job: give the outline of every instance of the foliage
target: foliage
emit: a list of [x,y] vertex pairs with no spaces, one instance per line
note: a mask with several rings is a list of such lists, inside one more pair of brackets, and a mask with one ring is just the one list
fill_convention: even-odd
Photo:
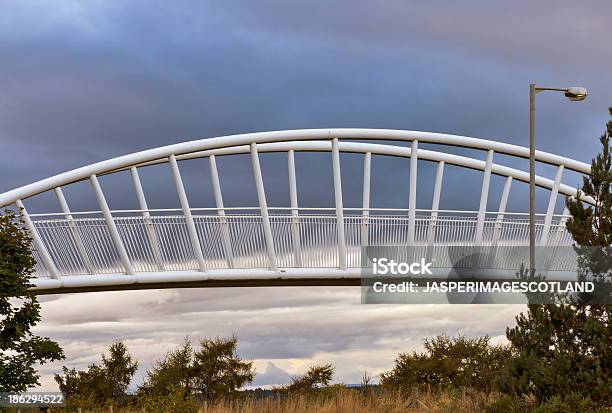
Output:
[[[592,160],[591,175],[583,177],[583,184],[577,199],[567,198],[566,205],[571,215],[566,224],[577,244],[581,246],[600,245],[607,246],[612,245],[612,192],[610,191],[612,182],[612,160],[609,146],[612,135],[612,120],[607,122],[607,130],[600,138],[603,150]],[[595,206],[587,205],[580,201],[586,196],[591,196],[595,201]],[[612,107],[609,112],[612,116]]]
[[580,412],[601,413],[605,413],[610,411],[606,408],[593,401],[587,396],[586,397],[575,393],[570,393],[563,396],[559,395],[554,396],[534,409],[532,413],[571,413]]
[[139,389],[139,393],[145,395],[168,395],[172,393],[177,393],[178,389],[186,397],[192,394],[193,387],[194,361],[194,351],[189,341],[186,339],[184,345],[167,353],[163,359],[156,362],[152,370],[147,371],[147,377],[145,382]]
[[431,339],[424,340],[425,352],[400,353],[396,359],[393,369],[381,375],[381,384],[386,387],[406,391],[411,391],[413,387],[421,384],[442,387],[461,387],[485,390],[491,390],[512,353],[511,349],[506,346],[495,346],[490,344],[488,336],[470,339],[460,335],[456,339],[441,335]]
[[[574,240],[577,244],[575,248],[579,256],[579,276],[582,281],[588,279],[596,282],[597,286],[595,292],[590,294],[582,294],[577,297],[576,303],[594,304],[609,303],[611,298],[612,270],[612,159],[610,151],[610,140],[612,136],[612,120],[607,123],[606,132],[599,138],[603,149],[592,161],[591,168],[591,175],[583,177],[583,184],[576,199],[570,198],[566,199],[566,206],[571,216],[566,225]],[[595,201],[593,206],[582,201],[585,197],[591,197]],[[612,116],[612,107],[609,112]]]
[[139,400],[139,404],[145,412],[181,413],[194,413],[198,412],[198,403],[192,398],[187,395],[183,389],[177,388],[173,388],[163,395],[159,394],[149,394],[142,396]]
[[513,397],[507,394],[502,394],[500,397],[492,401],[489,401],[483,404],[483,410],[487,413],[524,413],[531,412],[533,407],[529,400],[517,397]]
[[237,338],[233,336],[228,338],[201,339],[199,348],[194,349],[188,339],[182,347],[168,353],[162,360],[158,361],[152,370],[147,372],[146,382],[140,387],[139,391],[142,396],[170,394],[178,390],[182,391],[185,398],[193,397],[197,399],[210,400],[229,397],[235,394],[236,390],[251,382],[254,376],[253,361],[244,361],[236,354]]
[[109,356],[102,354],[102,365],[91,364],[85,372],[63,366],[63,375],[56,374],[55,379],[60,389],[66,396],[67,401],[76,402],[87,405],[93,404],[102,405],[109,404],[126,405],[129,398],[127,391],[131,380],[137,369],[137,362],[133,361],[124,343],[115,341],[109,348]]
[[[506,334],[518,354],[510,363],[508,376],[504,384],[504,390],[520,394],[534,394],[540,402],[550,400],[550,404],[567,394],[574,393],[580,398],[591,397],[594,402],[604,405],[612,405],[612,340],[611,305],[586,305],[594,299],[606,298],[600,295],[588,297],[582,294],[553,305],[528,305],[528,314],[521,314],[516,318],[517,324],[514,328],[508,328]],[[612,261],[608,253],[612,240],[612,160],[609,149],[612,127],[612,121],[607,123],[607,132],[601,137],[602,151],[592,162],[592,175],[584,178],[582,190],[576,200],[569,199],[565,202],[572,217],[567,221],[567,227],[577,245],[576,249],[579,255],[579,278],[597,280],[606,284],[608,288],[601,284],[597,285],[597,294],[609,294],[610,270]],[[580,201],[583,195],[594,197],[595,207],[587,206]]]
[[28,289],[31,285],[29,280],[36,264],[30,250],[31,241],[21,221],[17,219],[14,212],[6,210],[4,215],[0,216],[0,392],[20,392],[39,384],[39,377],[33,366],[64,358],[63,351],[55,341],[34,335],[31,330],[40,319],[40,306],[35,296]]
[[331,382],[335,368],[332,364],[326,364],[324,365],[315,365],[310,367],[306,373],[300,376],[292,378],[292,382],[284,389],[290,393],[304,393],[311,392],[320,387],[326,386]]
[[540,400],[545,400],[555,395],[576,392],[585,396],[592,395],[603,402],[611,403],[612,394],[612,382],[610,376],[612,355],[610,338],[612,334],[609,311],[603,306],[586,306],[561,304],[559,305],[529,305],[527,314],[517,316],[517,326],[507,329],[507,337],[518,352],[518,356],[509,364],[509,375],[503,389],[520,394],[533,394]]

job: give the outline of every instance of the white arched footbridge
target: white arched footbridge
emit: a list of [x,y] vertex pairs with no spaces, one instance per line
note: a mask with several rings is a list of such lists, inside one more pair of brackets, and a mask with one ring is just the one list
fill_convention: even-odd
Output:
[[[528,148],[489,140],[426,132],[367,129],[316,129],[255,133],[197,140],[144,151],[87,166],[0,194],[0,206],[17,206],[33,239],[33,250],[37,262],[33,284],[38,293],[51,293],[127,289],[202,286],[314,285],[359,285],[361,247],[367,245],[411,245],[442,246],[452,244],[479,245],[527,245],[529,224],[527,213],[505,211],[512,182],[528,183],[528,172],[494,163],[494,154],[528,158]],[[566,214],[554,215],[557,196],[576,196],[576,189],[562,183],[564,169],[589,175],[590,165],[546,152],[537,152],[536,161],[557,167],[553,179],[537,176],[535,184],[550,191],[547,213],[538,215],[537,236],[539,245],[571,245],[571,238],[565,228]],[[331,152],[335,208],[303,208],[299,206],[295,162],[295,152]],[[409,158],[410,174],[405,190],[410,204],[407,209],[378,209],[370,207],[370,176],[372,156]],[[224,206],[216,159],[237,154],[250,154],[258,204],[231,209]],[[452,211],[439,208],[446,164],[482,171],[479,209],[475,211]],[[176,209],[150,209],[139,176],[139,169],[158,164],[168,164],[181,206]],[[287,155],[290,205],[281,207],[268,204],[259,155],[264,152],[281,152]],[[216,208],[199,208],[191,205],[180,172],[181,160],[202,158],[208,162]],[[345,208],[342,200],[341,152],[363,155],[363,201],[360,208]],[[114,195],[103,192],[97,176],[129,171],[139,206],[137,210],[111,210],[106,200]],[[99,206],[97,211],[72,211],[64,196],[62,187],[85,180],[89,181]],[[416,209],[418,161],[437,162],[431,210]],[[29,215],[24,200],[49,191],[55,192],[61,212]],[[479,149],[485,160],[419,148],[419,143]],[[491,212],[486,210],[492,173],[506,178],[498,208]],[[500,269],[515,272],[516,266]]]

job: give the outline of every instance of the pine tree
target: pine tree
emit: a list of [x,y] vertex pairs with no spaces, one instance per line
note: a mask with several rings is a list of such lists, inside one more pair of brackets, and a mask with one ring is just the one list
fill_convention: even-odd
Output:
[[[612,157],[610,151],[610,140],[612,136],[612,120],[607,122],[607,129],[600,139],[602,150],[592,161],[591,174],[583,177],[583,184],[577,199],[567,198],[566,204],[571,216],[567,222],[567,228],[575,241],[580,246],[612,246]],[[594,206],[588,205],[580,201],[585,197],[592,197],[595,202]],[[608,109],[612,116],[612,108]]]
[[[591,175],[583,177],[583,186],[576,199],[568,198],[566,204],[571,216],[567,223],[567,228],[577,244],[575,248],[578,255],[578,274],[580,280],[589,280],[595,282],[596,286],[594,293],[584,293],[573,297],[577,304],[598,304],[611,302],[612,268],[612,157],[610,151],[610,140],[612,136],[612,121],[608,121],[607,129],[600,139],[602,150],[592,161],[591,170]],[[594,206],[583,202],[586,197],[591,197],[594,202]],[[609,112],[612,116],[612,107]]]
[[[578,279],[598,281],[596,295],[571,297],[564,303],[545,305],[529,304],[527,314],[521,314],[516,318],[517,324],[514,328],[508,328],[505,334],[519,354],[510,364],[509,377],[505,384],[506,389],[521,394],[533,394],[541,401],[556,397],[578,396],[592,399],[604,406],[612,405],[612,304],[585,304],[591,302],[609,302],[610,262],[609,248],[612,242],[612,160],[609,144],[612,137],[612,121],[609,121],[606,132],[601,136],[602,152],[593,159],[591,176],[585,177],[577,199],[567,199],[566,204],[571,215],[566,227],[573,237],[578,255]],[[594,207],[581,202],[588,196],[594,199]]]
[[184,398],[194,398],[206,400],[214,400],[234,396],[237,390],[253,380],[255,372],[253,362],[241,359],[237,353],[237,337],[233,336],[226,338],[207,338],[200,341],[200,347],[193,348],[190,341],[186,340],[184,345],[175,350],[170,352],[149,371],[143,385],[138,389],[142,398],[160,395],[179,395]]
[[63,366],[63,375],[56,374],[55,379],[60,389],[65,395],[68,402],[78,406],[100,406],[108,403],[120,405],[127,404],[129,397],[127,391],[132,378],[137,369],[138,363],[133,360],[125,344],[119,341],[111,344],[109,348],[109,355],[102,354],[102,365],[91,364],[87,370],[79,371]]

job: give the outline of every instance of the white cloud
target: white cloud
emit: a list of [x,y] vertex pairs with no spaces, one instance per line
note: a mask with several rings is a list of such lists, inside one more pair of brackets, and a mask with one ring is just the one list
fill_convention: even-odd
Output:
[[43,320],[36,329],[37,333],[57,339],[65,350],[68,359],[41,367],[43,389],[55,388],[52,376],[64,365],[81,369],[94,362],[99,362],[101,354],[113,340],[124,340],[135,359],[139,361],[139,370],[132,386],[140,384],[147,368],[169,350],[181,344],[187,334],[195,343],[199,337],[238,335],[240,356],[256,361],[258,373],[254,385],[284,384],[276,381],[288,382],[288,375],[302,374],[311,364],[332,362],[336,367],[336,381],[348,383],[359,383],[365,369],[374,376],[391,367],[398,352],[422,349],[423,338],[439,334],[478,336],[488,334],[497,342],[502,341],[506,326],[514,324],[514,317],[525,307],[514,305],[360,305],[360,288],[329,287],[290,288],[152,290],[61,295],[54,299],[44,298],[42,305]]

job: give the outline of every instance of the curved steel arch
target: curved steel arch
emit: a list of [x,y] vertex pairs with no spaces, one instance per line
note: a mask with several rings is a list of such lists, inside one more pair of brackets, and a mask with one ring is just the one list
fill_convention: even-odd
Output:
[[[417,142],[446,145],[483,150],[492,150],[498,153],[524,158],[529,158],[529,148],[490,140],[438,133],[379,129],[307,129],[283,131],[262,132],[196,140],[143,151],[115,158],[73,170],[5,193],[0,195],[0,206],[4,206],[54,188],[87,179],[92,175],[100,175],[124,168],[183,154],[206,150],[261,143],[317,140],[329,140],[333,137],[342,140],[376,140]],[[559,166],[585,174],[590,174],[590,165],[568,158],[536,150],[536,161]]]
[[[15,204],[21,211],[33,239],[35,255],[38,262],[33,289],[41,293],[190,286],[310,285],[359,284],[359,246],[400,242],[429,247],[459,242],[477,245],[522,244],[527,242],[526,214],[505,212],[512,180],[529,182],[528,172],[493,163],[494,153],[528,158],[528,148],[488,140],[425,132],[367,129],[317,129],[267,132],[204,139],[152,149],[93,164],[0,194],[0,206]],[[331,209],[317,208],[318,214],[297,205],[294,152],[332,152],[335,207]],[[371,208],[369,204],[371,159],[373,155],[410,158],[409,208],[389,210]],[[585,174],[591,173],[589,164],[538,151],[535,160],[558,167],[554,179],[536,176],[536,185],[551,191],[548,208],[538,224],[539,242],[543,245],[567,245],[571,240],[564,227],[566,216],[553,214],[557,195],[576,196],[577,190],[560,182],[565,168]],[[250,153],[259,203],[258,207],[224,208],[215,157]],[[445,211],[438,208],[445,164],[483,171],[479,211]],[[161,163],[169,164],[181,205],[179,210],[153,210],[148,208],[137,169]],[[258,156],[260,152],[287,152],[291,207],[281,208],[268,206]],[[182,180],[178,161],[208,157],[216,208],[191,208]],[[344,208],[342,201],[340,152],[364,154],[363,203],[362,208]],[[131,211],[111,211],[97,176],[130,170],[140,209]],[[70,210],[61,188],[86,179],[90,180],[100,207],[99,211],[75,212]],[[437,162],[432,209],[416,210],[417,160]],[[22,200],[50,190],[55,191],[62,213],[28,214]],[[419,142],[486,150],[486,160],[418,148]],[[486,210],[491,173],[506,177],[499,209],[494,212]],[[410,147],[361,141],[407,141]],[[558,271],[573,272],[570,267]]]

